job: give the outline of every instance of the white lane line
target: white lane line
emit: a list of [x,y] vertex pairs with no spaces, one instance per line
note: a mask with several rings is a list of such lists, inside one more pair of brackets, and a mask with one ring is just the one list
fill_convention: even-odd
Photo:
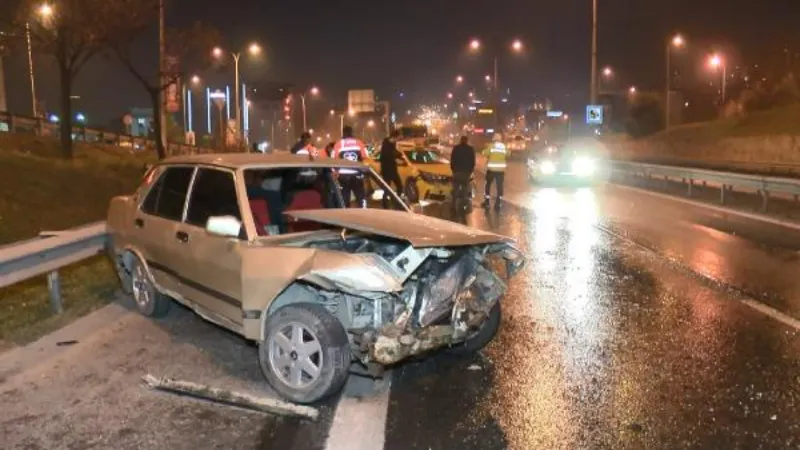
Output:
[[621,184],[611,183],[616,187],[660,198],[691,205],[702,208],[708,209],[725,214],[742,217],[796,230],[800,230],[800,223],[794,221],[781,219],[761,214],[742,211],[727,207],[707,203],[676,196],[625,185]]
[[392,373],[387,371],[382,380],[375,381],[357,376],[351,376],[348,381],[343,394],[337,406],[326,443],[325,450],[383,450],[385,443],[385,437]]
[[[651,253],[680,268],[711,282],[727,286],[731,286],[738,294],[736,300],[742,303],[752,309],[796,330],[800,331],[800,320],[793,317],[765,304],[745,296],[746,294],[736,287],[694,270],[693,269],[663,255],[651,248],[641,244],[625,236],[615,232],[601,225],[594,225],[597,229]],[[520,208],[536,213],[532,208],[525,206],[520,202],[512,200],[505,200],[508,202]],[[673,199],[673,197],[660,194],[657,196],[663,196]],[[634,190],[640,190],[636,188],[630,188]],[[706,206],[704,203],[698,206]],[[651,193],[647,191],[642,191],[645,193]]]
[[748,298],[741,298],[740,301],[751,308],[780,322],[799,331],[800,331],[800,321],[778,310],[764,304]]

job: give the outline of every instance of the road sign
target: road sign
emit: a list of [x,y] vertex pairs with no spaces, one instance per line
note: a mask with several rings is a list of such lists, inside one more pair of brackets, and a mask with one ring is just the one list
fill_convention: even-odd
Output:
[[590,125],[602,125],[604,117],[604,109],[602,105],[588,105],[586,109],[586,123]]
[[375,111],[375,97],[374,90],[348,90],[348,110],[353,112],[354,114],[363,113],[371,113]]
[[563,111],[559,111],[551,110],[546,112],[548,113],[546,114],[548,118],[558,118],[563,116]]

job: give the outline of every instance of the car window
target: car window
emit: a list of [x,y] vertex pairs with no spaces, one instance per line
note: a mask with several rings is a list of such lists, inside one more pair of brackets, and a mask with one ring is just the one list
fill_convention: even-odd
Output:
[[199,168],[193,185],[187,213],[186,223],[204,228],[209,218],[213,216],[233,216],[241,221],[241,215],[236,193],[234,177],[231,172],[215,169]]
[[170,220],[180,221],[182,217],[186,196],[193,172],[195,168],[189,167],[168,167],[153,187],[149,192],[142,205],[142,211],[147,214],[158,216]]
[[424,149],[415,149],[417,150],[405,151],[406,156],[412,163],[419,164],[426,164],[445,163],[444,159],[439,153],[432,150]]

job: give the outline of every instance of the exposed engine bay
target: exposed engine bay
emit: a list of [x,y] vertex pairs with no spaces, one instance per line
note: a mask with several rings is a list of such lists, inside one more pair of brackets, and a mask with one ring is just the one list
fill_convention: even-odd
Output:
[[[303,246],[323,250],[317,254],[314,269],[301,278],[317,291],[317,296],[333,314],[339,318],[350,336],[352,350],[362,363],[394,364],[409,357],[442,347],[461,343],[478,330],[505,291],[506,285],[493,267],[495,261],[505,263],[505,270],[510,278],[524,265],[524,256],[510,244],[502,243],[469,246],[416,248],[401,240],[362,233],[348,234],[343,230],[339,236],[308,241]],[[340,258],[336,264],[326,265],[324,250],[349,253],[352,260],[343,265]]]

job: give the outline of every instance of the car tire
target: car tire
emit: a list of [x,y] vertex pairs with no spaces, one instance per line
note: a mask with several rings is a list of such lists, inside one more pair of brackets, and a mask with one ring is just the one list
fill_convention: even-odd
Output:
[[[290,401],[303,404],[313,403],[337,393],[342,389],[349,375],[349,368],[352,360],[348,336],[342,324],[323,306],[309,303],[284,306],[273,313],[267,321],[265,328],[265,339],[259,345],[259,361],[262,372],[269,383],[281,396]],[[305,345],[297,346],[297,335],[299,339]]]
[[134,257],[132,262],[131,269],[131,289],[133,298],[140,313],[148,317],[152,317],[157,318],[165,316],[169,311],[171,304],[171,299],[167,296],[158,291],[147,268],[138,257]]
[[419,190],[416,179],[411,177],[406,180],[404,189],[405,193],[407,199],[410,204],[415,204],[419,202]]
[[476,333],[463,342],[450,347],[446,350],[449,354],[457,356],[466,356],[471,355],[481,350],[485,347],[492,341],[499,330],[502,317],[500,301],[497,301],[490,311],[488,318]]

